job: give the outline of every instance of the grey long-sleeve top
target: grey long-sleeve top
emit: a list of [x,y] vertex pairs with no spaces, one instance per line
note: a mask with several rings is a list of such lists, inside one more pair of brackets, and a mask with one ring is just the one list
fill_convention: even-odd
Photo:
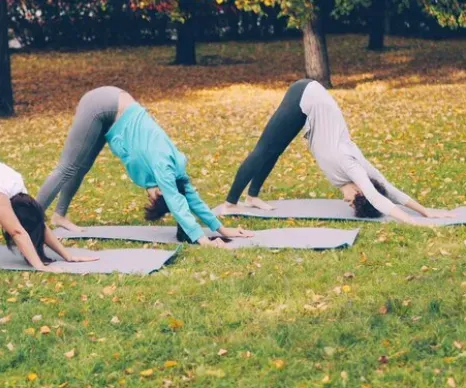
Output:
[[[363,155],[355,143],[351,140],[348,128],[338,104],[322,85],[313,80],[306,88],[301,99],[300,106],[303,113],[307,115],[305,127],[305,136],[309,142],[310,150],[327,179],[336,187],[341,187],[349,183],[356,184],[370,203],[378,210],[387,216],[397,204],[405,205],[409,201],[410,197],[392,185]],[[387,192],[388,198],[380,194],[369,180],[374,179],[382,183]]]

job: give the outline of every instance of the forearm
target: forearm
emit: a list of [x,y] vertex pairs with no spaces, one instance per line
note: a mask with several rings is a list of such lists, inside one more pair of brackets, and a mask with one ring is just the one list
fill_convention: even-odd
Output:
[[24,230],[24,232],[16,234],[12,238],[15,244],[18,249],[28,262],[32,266],[36,269],[41,270],[45,267],[37,253],[37,252],[28,234]]
[[45,244],[51,249],[64,259],[64,260],[69,261],[69,260],[71,256],[66,249],[60,242],[53,233],[48,226],[46,226],[45,235]]
[[408,214],[398,207],[396,205],[391,211],[389,215],[399,221],[405,223],[410,224],[414,224],[415,222],[413,218]]
[[415,201],[411,199],[404,205],[407,207],[415,211],[425,217],[427,217],[427,215],[426,208],[420,204]]

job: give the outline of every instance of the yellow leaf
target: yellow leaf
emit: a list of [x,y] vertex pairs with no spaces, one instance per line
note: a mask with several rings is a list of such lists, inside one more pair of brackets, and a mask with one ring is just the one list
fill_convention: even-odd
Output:
[[153,369],[146,369],[148,370],[144,370],[140,372],[140,375],[143,377],[148,377],[152,376],[154,372]]
[[28,381],[32,382],[36,380],[37,380],[38,376],[36,373],[31,372],[31,373],[28,374],[27,379]]
[[132,368],[126,368],[125,371],[126,374],[130,375],[134,373],[134,369]]
[[110,323],[115,324],[119,324],[120,322],[119,318],[117,316],[113,316],[110,322]]
[[219,356],[223,356],[227,354],[229,352],[225,349],[220,349],[217,354]]
[[64,356],[69,359],[73,358],[74,356],[75,358],[75,350],[73,349],[69,351],[65,353],[64,352]]
[[281,359],[277,359],[273,361],[273,365],[278,369],[280,369],[284,368],[285,364],[285,361]]
[[38,322],[42,319],[42,315],[36,315],[32,317],[32,321],[36,323],[37,322]]
[[7,344],[6,347],[7,347],[9,351],[13,351],[14,350],[14,346],[11,342]]
[[30,335],[33,336],[35,333],[35,329],[33,328],[28,328],[27,329],[26,328],[24,332],[26,335]]
[[48,334],[52,331],[51,330],[48,326],[42,326],[40,329],[40,333],[44,335]]
[[429,267],[424,265],[424,266],[421,267],[421,271],[423,272],[427,272],[429,269]]
[[169,320],[169,326],[172,330],[176,330],[183,327],[184,326],[184,322],[180,320],[176,319],[172,317]]
[[8,298],[7,301],[7,302],[12,303],[16,303],[17,301],[18,300],[14,297],[10,297],[12,298]]
[[176,366],[178,364],[177,361],[169,360],[164,363],[165,368],[170,368]]
[[454,379],[455,378],[449,377],[447,380],[447,385],[452,388],[456,388],[456,383]]
[[348,285],[344,285],[342,288],[343,292],[348,293],[351,291],[351,287]]
[[330,376],[326,375],[322,380],[322,383],[328,383],[330,380]]

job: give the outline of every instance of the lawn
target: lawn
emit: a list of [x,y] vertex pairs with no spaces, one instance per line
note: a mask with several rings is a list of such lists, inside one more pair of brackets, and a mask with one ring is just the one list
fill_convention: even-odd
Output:
[[[466,386],[466,227],[449,227],[434,229],[396,225],[306,221],[272,221],[225,219],[225,224],[258,229],[292,226],[362,227],[359,239],[352,249],[333,251],[254,250],[224,251],[186,245],[175,263],[150,276],[80,276],[0,272],[0,383],[4,387],[30,386],[78,387],[89,386],[220,386],[306,387],[310,386],[359,387]],[[213,206],[224,200],[238,165],[254,145],[267,120],[281,100],[288,84],[304,75],[300,41],[265,43],[222,43],[199,45],[199,55],[216,65],[181,68],[169,65],[174,49],[166,47],[144,47],[72,53],[45,52],[13,55],[12,62],[18,117],[1,121],[0,159],[21,172],[34,195],[56,163],[80,95],[93,87],[112,84],[126,89],[149,109],[189,158],[189,173],[204,199]],[[329,45],[335,97],[341,105],[354,138],[369,159],[384,172],[392,182],[425,205],[435,207],[466,206],[466,58],[466,40],[438,42],[388,38],[389,49],[382,53],[367,53],[363,36],[330,36]],[[129,181],[122,166],[106,147],[71,206],[69,217],[83,225],[142,224],[146,194]],[[322,176],[300,137],[289,148],[264,186],[264,199],[320,197],[333,198],[339,195]],[[88,242],[79,244],[96,249],[104,247],[142,247],[142,244]]]

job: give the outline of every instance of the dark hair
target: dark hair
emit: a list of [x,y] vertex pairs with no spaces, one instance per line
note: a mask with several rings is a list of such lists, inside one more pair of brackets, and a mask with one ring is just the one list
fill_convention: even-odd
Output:
[[[43,209],[39,203],[34,198],[27,194],[21,193],[14,196],[10,199],[11,205],[15,214],[23,228],[26,230],[33,244],[40,259],[45,265],[55,261],[46,256],[44,251],[45,233],[45,214]],[[6,241],[7,247],[12,250],[14,243],[12,236],[3,230],[3,235]]]
[[[170,211],[162,194],[155,201],[151,201],[151,204],[145,207],[145,219],[148,221],[155,221],[160,219],[166,214],[170,212]],[[185,190],[185,186],[186,180],[176,180],[176,185],[178,190],[180,194],[185,195],[186,191]]]
[[[163,195],[160,195],[156,201],[152,201],[151,205],[145,207],[145,219],[148,221],[154,221],[159,219],[169,212],[169,210]],[[183,229],[180,224],[177,223],[177,228],[176,237],[177,241],[182,242],[186,242],[190,244],[194,243],[189,237]],[[188,181],[186,180],[176,180],[177,188],[180,194],[184,195],[186,194],[185,185]],[[229,242],[232,240],[224,237],[216,237],[221,239],[225,242]],[[215,237],[208,238],[211,240],[215,239]]]
[[[358,193],[355,197],[353,203],[355,211],[355,216],[362,218],[378,218],[382,216],[382,213],[375,208],[367,199],[362,193]],[[387,194],[385,187],[379,182],[377,180],[371,179],[372,184],[375,188],[381,195],[386,196]]]

